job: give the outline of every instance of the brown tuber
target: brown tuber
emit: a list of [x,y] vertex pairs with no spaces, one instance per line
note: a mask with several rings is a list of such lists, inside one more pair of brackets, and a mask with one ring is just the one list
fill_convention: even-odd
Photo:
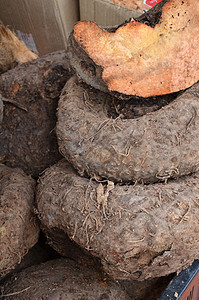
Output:
[[106,277],[103,273],[101,274],[93,268],[87,268],[77,265],[73,260],[63,259],[52,260],[42,264],[28,268],[6,280],[3,284],[0,298],[11,300],[22,300],[45,299],[56,300],[60,299],[67,300],[104,300],[130,300],[130,299],[120,284]]
[[4,115],[0,110],[0,119],[3,119],[0,125],[1,144],[0,151],[0,161],[11,167],[21,167],[27,174],[31,174],[35,177],[47,167],[59,160],[61,156],[58,151],[57,142],[54,130],[56,119],[56,110],[59,96],[64,85],[71,75],[69,68],[69,64],[66,58],[65,51],[59,51],[45,56],[41,58],[25,63],[5,73],[0,76],[0,97],[3,101],[4,107]]
[[33,212],[34,200],[34,194],[36,182],[32,178],[27,176],[20,168],[11,169],[2,164],[0,164],[0,280],[13,269],[16,265],[20,263],[22,258],[28,251],[32,247],[37,243],[39,236],[39,227]]
[[[172,177],[177,177],[198,171],[199,161],[199,137],[198,133],[199,129],[199,84],[196,84],[177,97],[167,105],[158,110],[143,115],[135,119],[125,119],[120,115],[116,118],[112,118],[109,114],[109,110],[111,102],[111,96],[90,87],[77,81],[76,77],[72,77],[66,84],[62,92],[59,102],[57,115],[58,119],[56,130],[60,152],[66,157],[81,174],[85,173],[93,178],[97,177],[102,179],[107,178],[115,182],[154,182],[160,180],[164,181]],[[119,101],[124,103],[127,101]]]
[[[167,94],[188,88],[199,80],[199,69],[198,65],[199,51],[199,2],[191,0],[184,1],[174,0],[170,0],[160,4],[160,17],[158,22],[153,28],[145,24],[133,20],[117,28],[116,32],[109,32],[99,27],[96,23],[88,21],[83,21],[76,24],[72,35],[69,40],[69,56],[79,76],[88,83],[92,85],[92,81],[89,77],[100,77],[94,82],[93,86],[105,91],[114,92],[118,92],[125,95],[134,95],[144,97]],[[74,63],[74,56],[72,52],[76,46],[78,48],[80,63],[77,68]],[[90,74],[86,74],[85,63],[90,69]]]
[[63,160],[50,168],[43,174],[37,187],[36,197],[37,207],[41,224],[47,228],[49,232],[59,229],[63,234],[59,244],[63,245],[68,236],[83,248],[88,250],[93,255],[99,258],[105,271],[115,279],[125,279],[142,281],[149,278],[160,277],[183,269],[190,265],[198,257],[199,239],[199,173],[182,177],[176,180],[169,180],[168,184],[160,183],[145,185],[140,184],[134,185],[126,185],[114,184],[110,181],[99,182],[79,176],[73,168]]

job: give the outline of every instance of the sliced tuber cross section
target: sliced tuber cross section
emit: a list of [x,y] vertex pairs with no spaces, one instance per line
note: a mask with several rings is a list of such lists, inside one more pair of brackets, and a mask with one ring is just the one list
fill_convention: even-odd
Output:
[[[133,20],[117,28],[116,32],[111,32],[101,28],[95,22],[85,21],[77,23],[74,28],[72,39],[79,52],[80,65],[82,66],[89,61],[90,67],[93,66],[89,76],[97,76],[99,68],[101,78],[95,86],[103,91],[118,92],[125,95],[134,95],[144,97],[167,94],[188,88],[199,80],[199,68],[198,64],[199,56],[199,2],[192,0],[183,1],[175,0],[171,0],[159,5],[161,15],[158,22],[153,28],[144,23],[141,23]],[[83,67],[77,74],[88,83],[92,85],[92,80],[90,83],[88,73],[86,76]],[[72,57],[71,51],[71,37],[69,40],[69,57]]]

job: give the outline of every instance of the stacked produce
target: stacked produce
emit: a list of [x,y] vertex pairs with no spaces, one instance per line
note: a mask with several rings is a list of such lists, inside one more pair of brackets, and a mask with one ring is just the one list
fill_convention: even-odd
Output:
[[[40,229],[45,235],[47,243],[62,257],[38,266],[33,266],[5,280],[2,286],[2,294],[8,299],[36,299],[40,297],[70,299],[156,299],[142,290],[140,286],[151,287],[163,276],[166,284],[166,277],[187,267],[198,257],[199,241],[199,148],[198,129],[199,101],[198,43],[199,39],[199,5],[192,1],[164,0],[136,20],[131,20],[116,28],[102,29],[92,22],[83,21],[76,24],[69,38],[67,53],[58,52],[22,65],[1,75],[0,87],[1,95],[0,110],[2,146],[0,156],[4,172],[16,172],[9,167],[19,167],[26,172],[23,176],[32,183],[31,195],[36,192],[29,207],[38,237],[38,218]],[[1,269],[2,278],[20,261],[15,260]],[[15,207],[25,224],[27,219],[18,207]],[[28,246],[23,246],[27,251],[38,240],[34,239]],[[36,189],[30,175],[38,179]],[[17,205],[25,207],[20,198]],[[3,257],[4,249],[1,244],[0,249]],[[0,184],[5,180],[2,174]],[[10,211],[4,209],[4,216]],[[25,200],[29,199],[24,190]],[[23,250],[19,257],[25,256]]]

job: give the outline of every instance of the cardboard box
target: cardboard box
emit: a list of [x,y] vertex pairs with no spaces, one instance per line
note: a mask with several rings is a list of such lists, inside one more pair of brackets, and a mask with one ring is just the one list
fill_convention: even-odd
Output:
[[143,12],[151,8],[155,5],[159,3],[159,2],[163,0],[108,0],[123,7],[126,7],[127,9],[140,11]]
[[84,20],[95,21],[98,25],[105,26],[117,25],[122,23],[127,20],[134,17],[138,17],[143,12],[139,11],[136,11],[130,10],[126,8],[116,4],[108,0],[79,0],[80,8],[80,20]]
[[[80,12],[80,20],[84,20],[95,21],[98,25],[105,26],[109,26],[122,24],[124,21],[137,17],[161,1],[162,0],[130,0],[126,1],[120,0],[79,0]],[[130,9],[134,6],[135,10]],[[121,3],[121,5],[118,4]]]
[[74,24],[79,20],[79,0],[0,0],[0,19],[3,23],[16,31],[21,39],[31,48],[41,56],[42,55],[66,48],[67,40],[68,37],[73,28]]
[[162,1],[163,0],[143,0],[143,10],[147,10],[151,8],[155,5]]

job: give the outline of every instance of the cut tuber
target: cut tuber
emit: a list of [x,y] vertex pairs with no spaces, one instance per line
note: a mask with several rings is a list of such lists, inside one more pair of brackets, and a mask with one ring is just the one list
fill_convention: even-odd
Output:
[[[125,95],[134,95],[144,97],[167,94],[188,88],[199,80],[199,69],[198,65],[199,51],[199,2],[191,0],[184,1],[174,0],[159,2],[159,19],[157,23],[153,28],[149,21],[143,23],[142,17],[139,22],[133,20],[120,26],[115,30],[106,30],[99,27],[96,23],[88,21],[83,21],[76,24],[73,32],[69,40],[69,47],[68,54],[71,61],[78,74],[83,80],[97,88],[104,91],[115,92]],[[153,14],[157,16],[157,8],[147,12],[146,20],[152,18]],[[75,65],[75,55],[77,63]],[[71,53],[74,49],[75,53]]]

